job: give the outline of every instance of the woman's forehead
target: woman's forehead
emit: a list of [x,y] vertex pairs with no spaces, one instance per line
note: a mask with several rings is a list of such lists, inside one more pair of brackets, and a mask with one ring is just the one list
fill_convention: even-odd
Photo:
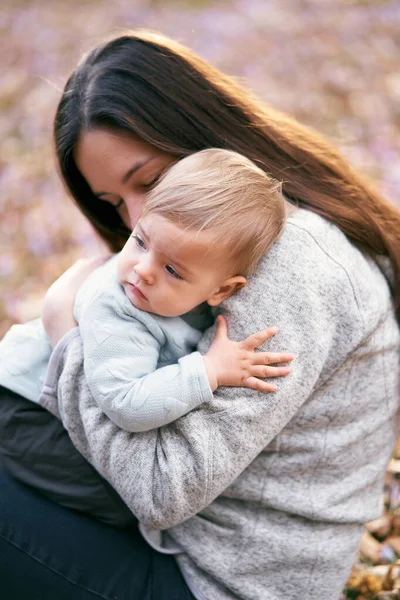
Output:
[[103,182],[107,183],[111,179],[123,184],[127,176],[131,176],[151,160],[163,154],[158,149],[132,135],[98,129],[88,131],[82,134],[74,150],[74,158],[79,170],[86,179],[97,187]]
[[74,151],[75,158],[77,162],[88,162],[94,159],[98,161],[109,161],[113,162],[117,161],[130,160],[148,155],[153,152],[157,152],[157,150],[149,144],[133,136],[115,132],[103,130],[91,130],[82,134],[79,139]]

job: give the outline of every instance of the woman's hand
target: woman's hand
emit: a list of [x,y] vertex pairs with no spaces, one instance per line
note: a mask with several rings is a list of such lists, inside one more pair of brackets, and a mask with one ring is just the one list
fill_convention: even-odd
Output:
[[285,376],[291,372],[289,367],[277,367],[268,365],[284,362],[290,362],[294,358],[292,354],[282,353],[255,352],[255,349],[278,332],[278,328],[269,328],[251,335],[241,342],[232,342],[227,335],[227,325],[224,317],[217,316],[217,331],[216,336],[208,352],[203,356],[210,385],[212,391],[221,386],[231,386],[246,387],[265,392],[272,392],[278,389],[276,385],[262,379]]
[[79,288],[93,270],[100,266],[110,258],[110,256],[104,256],[93,259],[80,259],[54,282],[45,295],[41,318],[45,329],[52,345],[54,347],[63,336],[71,329],[77,325],[73,315],[73,310],[76,294]]

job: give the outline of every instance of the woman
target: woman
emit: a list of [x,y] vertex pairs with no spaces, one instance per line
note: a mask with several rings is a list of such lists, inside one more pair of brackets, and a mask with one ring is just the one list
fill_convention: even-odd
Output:
[[[43,393],[43,405],[61,420],[74,445],[108,483],[87,466],[88,481],[107,491],[110,484],[141,523],[142,534],[164,554],[152,550],[129,524],[125,507],[117,495],[109,510],[121,510],[113,523],[129,527],[121,532],[60,507],[3,474],[0,531],[0,578],[11,599],[37,588],[37,598],[68,598],[74,585],[74,598],[170,598],[278,600],[299,598],[337,600],[355,557],[364,522],[378,516],[385,466],[394,442],[399,380],[400,216],[317,135],[253,99],[244,89],[175,42],[144,31],[116,38],[90,52],[77,67],[66,85],[55,119],[55,143],[62,177],[80,208],[114,252],[121,248],[138,216],[142,197],[164,169],[181,157],[207,147],[224,147],[243,153],[282,183],[291,211],[283,235],[264,258],[248,286],[223,305],[231,336],[238,339],[274,323],[280,331],[267,350],[289,349],[296,356],[292,371],[273,396],[241,389],[220,388],[211,403],[158,430],[134,435],[121,431],[103,415],[88,392],[84,376],[81,343],[71,312],[76,290],[94,266],[91,262],[74,265],[51,289],[45,301],[44,322],[55,349]],[[67,458],[57,454],[60,444],[69,445],[62,425],[49,414],[25,417],[26,403],[2,398],[3,464],[17,476],[67,506],[83,497],[78,509],[91,513],[90,496],[82,482],[75,482],[76,495],[52,488],[44,468],[50,446],[48,430],[55,435],[56,468],[72,477],[70,466],[77,455],[68,445]],[[16,451],[11,439],[16,433],[31,439],[35,430],[35,470],[29,462],[26,445]],[[203,353],[213,337],[213,328],[204,335],[199,348]],[[38,484],[27,473],[35,471]],[[24,569],[24,581],[15,576]]]

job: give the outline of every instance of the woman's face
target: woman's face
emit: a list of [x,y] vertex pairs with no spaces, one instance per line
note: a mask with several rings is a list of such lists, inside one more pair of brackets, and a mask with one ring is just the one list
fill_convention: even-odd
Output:
[[120,215],[125,224],[132,230],[135,225],[140,213],[141,205],[145,195],[163,171],[176,160],[176,157],[164,152],[132,135],[108,130],[97,129],[85,132],[81,136],[74,150],[74,158],[78,169],[99,201],[107,202],[113,205]]

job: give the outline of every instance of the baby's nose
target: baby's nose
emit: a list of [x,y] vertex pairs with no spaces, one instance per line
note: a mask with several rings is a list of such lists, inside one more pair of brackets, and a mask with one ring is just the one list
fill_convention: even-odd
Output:
[[149,261],[144,260],[137,263],[134,268],[135,271],[138,276],[147,283],[150,284],[154,283],[154,269]]

